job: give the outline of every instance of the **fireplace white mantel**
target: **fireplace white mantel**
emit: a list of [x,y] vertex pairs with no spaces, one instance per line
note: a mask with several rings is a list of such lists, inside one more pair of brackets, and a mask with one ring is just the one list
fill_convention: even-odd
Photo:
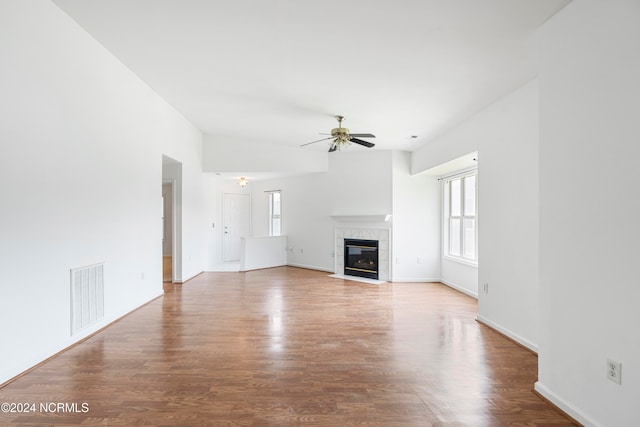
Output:
[[[390,252],[390,228],[379,228],[339,226],[335,228],[334,248],[335,258],[335,271],[336,275],[344,275],[344,239],[351,239],[374,240],[378,240],[378,275],[379,281],[390,281],[391,250]],[[354,280],[359,279],[354,276]]]
[[390,222],[392,215],[390,214],[381,214],[373,215],[367,214],[369,215],[330,215],[331,218],[338,222],[347,222],[351,223],[356,222],[361,223],[384,222]]

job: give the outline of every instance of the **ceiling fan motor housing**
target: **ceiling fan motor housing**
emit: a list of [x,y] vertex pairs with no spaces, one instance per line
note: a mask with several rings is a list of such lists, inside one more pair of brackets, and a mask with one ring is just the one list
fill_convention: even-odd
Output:
[[349,134],[349,129],[347,128],[338,127],[340,128],[336,128],[332,129],[331,134],[334,137],[343,137],[348,138]]

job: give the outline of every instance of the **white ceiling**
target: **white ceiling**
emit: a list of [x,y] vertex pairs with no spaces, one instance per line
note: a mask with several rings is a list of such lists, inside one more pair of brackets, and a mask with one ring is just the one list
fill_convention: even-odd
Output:
[[[217,138],[294,146],[322,138],[318,134],[336,127],[334,115],[345,115],[345,124],[352,132],[376,134],[376,149],[413,150],[510,91],[536,76],[535,29],[570,1],[561,0],[175,0],[53,0],[62,9],[202,131]],[[299,149],[326,150],[328,145],[323,142]]]

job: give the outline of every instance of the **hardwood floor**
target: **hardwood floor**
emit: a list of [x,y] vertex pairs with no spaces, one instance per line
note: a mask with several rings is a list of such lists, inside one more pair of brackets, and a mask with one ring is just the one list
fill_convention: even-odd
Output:
[[[575,425],[532,392],[537,370],[537,356],[475,321],[476,301],[440,284],[404,283],[373,285],[331,278],[325,273],[290,267],[283,267],[244,273],[205,273],[168,293],[1,389],[0,402],[36,404],[36,411],[28,413],[0,413],[0,425],[42,426],[83,425],[116,426],[150,425],[157,426],[298,426],[570,426]],[[78,404],[47,414],[39,409],[40,402]]]
[[170,282],[168,283],[172,282],[172,256],[163,256],[163,283]]

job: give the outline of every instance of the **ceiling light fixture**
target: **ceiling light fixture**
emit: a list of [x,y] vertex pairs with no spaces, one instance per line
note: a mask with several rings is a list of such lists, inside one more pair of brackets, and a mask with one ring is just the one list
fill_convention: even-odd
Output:
[[247,178],[243,177],[240,177],[238,181],[238,184],[242,187],[244,188],[248,183],[248,182]]
[[351,138],[349,134],[349,128],[342,128],[342,122],[345,118],[342,116],[336,116],[337,120],[338,120],[339,124],[338,128],[332,129],[331,134],[333,139],[332,143],[335,148],[339,150],[351,144]]

